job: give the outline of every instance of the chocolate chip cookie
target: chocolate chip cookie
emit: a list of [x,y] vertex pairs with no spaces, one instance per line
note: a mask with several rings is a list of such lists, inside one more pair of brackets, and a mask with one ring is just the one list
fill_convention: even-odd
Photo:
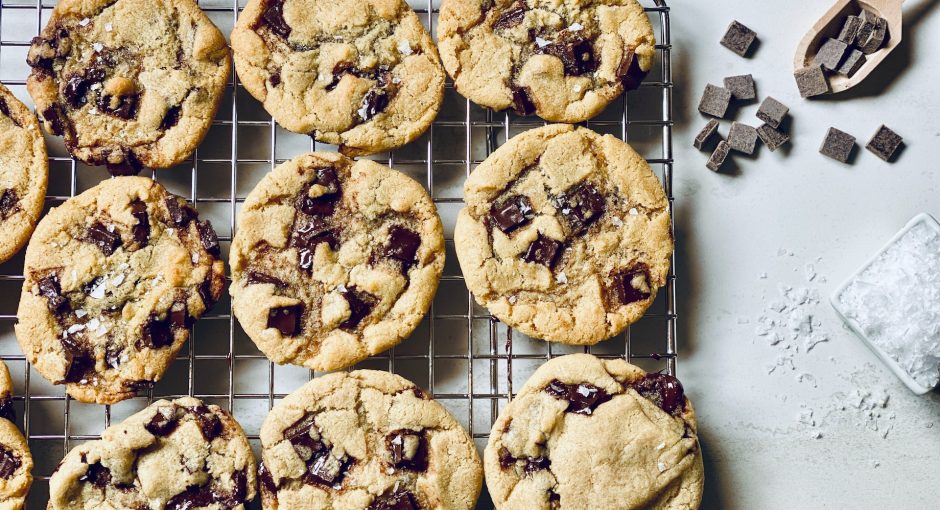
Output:
[[32,482],[31,472],[33,463],[27,440],[23,436],[15,424],[15,413],[12,401],[12,382],[6,365],[0,360],[0,508],[8,510],[18,510],[23,507],[24,501]]
[[694,411],[678,380],[666,374],[648,373],[622,360],[603,361],[586,353],[552,359],[536,371],[513,400],[503,409],[493,427],[484,455],[487,487],[497,509],[515,510],[558,509],[586,509],[625,510],[630,509],[685,510],[698,508],[702,498],[704,471]]
[[243,509],[256,495],[256,473],[254,456],[243,430],[229,413],[215,405],[207,405],[197,399],[186,397],[171,401],[161,400],[104,431],[100,440],[85,443],[71,450],[53,474],[49,483],[49,510],[80,510],[90,508],[186,510],[200,508],[223,509]]
[[334,153],[310,153],[285,163],[263,178],[245,200],[230,254],[232,309],[246,333],[271,360],[326,371],[343,368],[397,345],[413,331],[428,310],[444,266],[443,229],[434,204],[422,186],[405,175],[368,160],[353,161]]
[[171,167],[185,160],[205,136],[221,100],[230,71],[230,57],[225,38],[192,0],[63,0],[57,3],[41,35],[33,39],[27,60],[32,69],[27,85],[48,132],[64,137],[65,144],[72,156],[90,165],[106,165],[114,175],[134,175],[144,167],[155,169]]
[[303,508],[309,510],[468,510],[474,508],[481,488],[482,472],[480,460],[471,438],[450,413],[407,380],[387,372],[360,370],[349,373],[335,373],[315,379],[288,396],[271,410],[261,429],[262,457],[259,473],[263,507],[267,510]]
[[350,157],[375,153],[403,146],[418,137],[431,125],[441,106],[445,77],[436,47],[418,17],[403,0],[250,0],[239,18],[231,37],[237,73],[246,90],[261,102],[278,123],[290,131],[307,134],[322,142],[338,145],[341,152]]
[[27,249],[16,335],[26,358],[45,378],[56,384],[65,384],[70,395],[81,401],[108,404],[126,399],[157,382],[188,338],[192,323],[218,300],[224,287],[224,269],[218,239],[209,222],[199,220],[195,210],[151,179],[140,177],[121,177],[108,180],[53,209],[39,224]]
[[456,251],[467,285],[479,303],[502,321],[528,335],[556,342],[582,345],[593,344],[622,332],[628,325],[638,320],[652,303],[659,288],[666,283],[673,250],[668,199],[646,161],[627,144],[611,136],[601,136],[589,130],[568,125],[553,125],[522,133],[496,151],[472,173],[465,186],[466,207],[459,213],[455,233]]
[[578,123],[594,117],[625,90],[636,89],[652,67],[655,51],[655,37],[648,17],[637,0],[593,0],[573,2],[560,2],[556,0],[443,0],[437,33],[444,68],[454,81],[457,91],[475,103],[499,111],[511,108],[520,115],[534,114],[553,122]]
[[48,169],[46,146],[36,118],[31,111],[0,83],[0,263],[7,261],[26,244],[41,214],[47,187]]

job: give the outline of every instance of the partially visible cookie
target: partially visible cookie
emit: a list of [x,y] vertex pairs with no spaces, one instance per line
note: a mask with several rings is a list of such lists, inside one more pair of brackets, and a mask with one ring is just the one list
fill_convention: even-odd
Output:
[[499,111],[511,108],[521,115],[535,114],[552,122],[578,123],[594,117],[625,90],[637,88],[652,66],[655,53],[655,37],[648,17],[637,0],[601,0],[560,2],[556,0],[443,0],[437,31],[442,61],[458,92],[477,104]]
[[448,411],[407,380],[386,372],[362,370],[349,373],[336,373],[314,379],[275,405],[261,428],[262,461],[259,471],[263,507],[267,510],[288,509],[325,510],[469,510],[474,508],[482,485],[481,463],[473,442],[468,434]]
[[442,104],[445,77],[435,45],[416,14],[404,0],[250,0],[240,16],[231,37],[237,72],[243,85],[283,127],[291,131],[307,134],[322,142],[339,145],[341,152],[351,157],[384,151],[402,146],[418,137],[431,125]]
[[698,508],[702,498],[704,471],[701,451],[698,444],[695,414],[678,380],[665,374],[648,373],[622,360],[603,361],[586,353],[555,358],[541,366],[528,380],[518,394],[501,412],[493,426],[484,457],[487,486],[497,510],[588,509],[623,510],[686,510]]
[[200,222],[196,211],[152,179],[140,177],[120,177],[106,181],[58,206],[43,218],[27,248],[16,335],[27,359],[44,377],[56,384],[65,384],[70,395],[83,402],[112,403],[129,398],[158,381],[188,338],[192,323],[205,313],[220,297],[224,284],[224,266],[215,232],[207,221]]
[[7,261],[26,244],[41,214],[47,189],[48,169],[46,146],[35,115],[5,87],[0,83],[0,263]]
[[32,474],[33,462],[27,441],[14,423],[6,419],[0,418],[0,508],[7,510],[18,510],[22,508],[32,482]]
[[100,440],[85,443],[71,450],[53,474],[49,483],[49,510],[82,510],[90,508],[187,510],[201,508],[217,510],[241,510],[256,496],[256,473],[254,456],[243,430],[230,414],[216,405],[207,405],[195,398],[185,397],[173,401],[161,400],[104,431]]
[[472,173],[465,185],[465,208],[459,213],[455,233],[456,251],[465,280],[476,300],[504,323],[534,337],[569,344],[593,344],[620,333],[644,314],[667,279],[673,248],[669,203],[662,187],[646,161],[627,144],[611,136],[568,125],[553,125],[520,134],[498,149]]
[[0,360],[0,417],[15,423],[16,417],[15,408],[13,402],[13,384],[6,364]]
[[390,348],[409,336],[428,311],[444,266],[444,241],[441,221],[431,198],[420,184],[401,173],[368,160],[353,161],[334,153],[309,153],[282,164],[261,180],[244,202],[230,254],[232,310],[247,334],[272,361],[327,371],[346,367]]
[[90,165],[106,165],[114,175],[136,174],[143,168],[168,168],[186,160],[207,133],[222,97],[230,72],[230,57],[225,38],[193,0],[63,0],[57,3],[41,35],[33,39],[27,61],[33,69],[26,84],[48,131],[63,137],[67,148],[74,157]]

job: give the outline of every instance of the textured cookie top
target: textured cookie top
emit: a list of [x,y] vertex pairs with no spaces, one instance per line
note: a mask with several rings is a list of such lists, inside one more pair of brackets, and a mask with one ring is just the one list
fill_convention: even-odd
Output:
[[666,283],[673,247],[667,197],[647,163],[629,145],[609,135],[603,137],[587,129],[564,125],[553,125],[520,134],[496,151],[472,173],[465,186],[466,208],[460,212],[455,232],[456,250],[466,282],[478,302],[505,323],[533,337],[570,344],[592,344],[615,335],[640,318],[652,302],[658,289]]
[[629,509],[682,510],[699,508],[703,488],[703,463],[698,444],[694,412],[678,380],[665,374],[650,374],[622,360],[604,361],[587,354],[577,354],[550,360],[534,373],[511,403],[503,409],[493,428],[484,456],[487,486],[497,509],[518,510],[557,508],[568,510],[586,509],[625,510]]
[[0,508],[7,510],[18,510],[23,507],[24,502],[32,482],[32,474],[33,462],[27,441],[14,423],[6,419],[0,419]]
[[481,488],[481,463],[472,440],[451,414],[407,380],[386,372],[362,370],[323,376],[308,383],[276,405],[263,424],[261,434],[263,462],[260,471],[262,501],[265,509],[352,510],[468,510],[473,509]]
[[420,184],[399,172],[367,160],[352,161],[336,153],[310,153],[283,164],[262,179],[244,202],[231,252],[233,311],[246,332],[264,353],[275,362],[296,364],[323,371],[346,367],[397,344],[414,330],[428,309],[444,267],[444,244],[442,226],[433,202]]
[[34,38],[28,54],[28,63],[33,67],[27,86],[48,131],[64,137],[66,147],[73,156],[91,165],[106,165],[114,175],[135,174],[143,168],[168,168],[185,160],[204,137],[220,102],[230,70],[230,56],[224,37],[192,0],[63,0],[57,3],[41,36]]
[[436,116],[443,100],[444,74],[437,51],[431,38],[417,16],[403,0],[251,0],[240,16],[232,37],[237,72],[246,89],[265,106],[280,125],[294,132],[309,134],[320,141],[340,146],[340,151],[349,156],[364,155],[399,147],[413,140],[426,130]]
[[137,389],[148,387],[161,376],[188,338],[191,324],[219,299],[224,286],[224,264],[219,258],[219,243],[209,222],[199,222],[197,212],[150,178],[122,177],[108,180],[55,208],[40,222],[27,249],[16,336],[28,360],[47,379],[57,384],[67,384],[68,394],[84,402],[113,403],[133,396]]
[[46,147],[36,118],[31,111],[0,83],[0,262],[6,261],[19,251],[29,238],[42,211],[47,186],[48,170]]
[[460,93],[475,103],[497,110],[512,108],[521,115],[536,114],[549,121],[575,123],[591,119],[626,89],[636,89],[651,68],[655,52],[655,37],[650,22],[641,5],[635,0],[594,0],[572,1],[544,0],[443,0],[438,28],[440,51],[444,66]]
[[245,434],[232,416],[218,406],[205,404],[197,399],[187,397],[171,401],[161,400],[104,431],[100,440],[85,443],[71,450],[54,473],[49,484],[49,510],[81,510],[91,508],[105,508],[147,510],[187,510],[201,508],[216,510],[242,509],[256,495],[256,473],[254,456]]

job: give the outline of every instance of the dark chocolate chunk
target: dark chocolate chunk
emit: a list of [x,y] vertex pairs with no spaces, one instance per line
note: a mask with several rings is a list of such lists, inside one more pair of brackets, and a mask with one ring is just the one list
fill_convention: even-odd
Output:
[[219,487],[216,483],[211,483],[201,486],[191,486],[184,492],[175,496],[169,500],[164,508],[166,510],[189,510],[197,508],[213,507],[223,510],[230,510],[236,507],[241,507],[246,503],[247,493],[247,477],[244,472],[239,471],[232,474],[233,487],[230,491]]
[[93,244],[103,253],[107,256],[112,255],[117,248],[121,245],[121,236],[114,231],[114,227],[107,227],[100,222],[96,222],[88,227],[85,233],[84,241]]
[[858,32],[862,22],[858,16],[850,15],[846,17],[845,22],[837,38],[840,41],[848,45],[854,45],[857,38]]
[[739,100],[751,100],[756,99],[756,85],[751,74],[742,75],[726,77],[723,81],[725,89],[728,89],[731,93],[733,98]]
[[748,53],[756,39],[756,33],[752,30],[737,21],[732,21],[720,42],[721,45],[729,49],[740,56],[745,57]]
[[639,60],[636,55],[634,49],[630,47],[622,59],[617,71],[620,80],[626,90],[634,90],[638,89],[643,80],[647,77],[648,71],[644,71],[640,66]]
[[738,122],[733,122],[730,129],[728,137],[728,143],[732,149],[745,154],[752,155],[756,148],[756,143],[758,139],[758,134],[755,128],[746,124]]
[[155,381],[145,380],[135,380],[133,381],[128,381],[123,384],[125,388],[135,391],[152,389],[155,385]]
[[[341,186],[338,178],[333,168],[326,167],[317,169],[317,174],[315,180],[299,194],[295,202],[295,207],[305,214],[312,216],[328,216],[333,214],[341,191]],[[324,188],[323,194],[316,197],[309,197],[309,188],[314,185],[318,185]]]
[[345,455],[340,459],[336,458],[329,449],[324,449],[315,453],[308,465],[308,471],[302,480],[308,484],[323,484],[328,486],[335,487],[342,483],[342,480],[352,463],[351,459]]
[[[131,149],[114,149],[109,152],[103,162],[112,176],[130,176],[139,174],[143,168],[143,165]],[[94,162],[98,165],[102,162]]]
[[325,190],[323,195],[333,195],[341,193],[341,185],[335,169],[331,167],[322,167],[316,169],[316,177],[312,184],[321,185]]
[[725,162],[730,152],[731,148],[727,141],[722,140],[718,144],[709,159],[706,165],[712,171],[718,172]]
[[258,271],[248,271],[246,280],[249,285],[272,284],[280,288],[287,288],[287,283],[277,278]]
[[385,90],[371,89],[363,98],[360,108],[357,113],[362,122],[368,121],[385,110],[388,106],[390,102],[390,96]]
[[308,222],[299,228],[295,228],[290,242],[290,246],[297,248],[299,257],[298,264],[301,269],[308,272],[312,271],[313,263],[313,259],[317,245],[324,243],[329,244],[332,249],[336,249],[339,243],[335,231],[323,222],[315,219],[312,221]]
[[887,39],[888,30],[887,21],[884,19],[866,11],[862,16],[862,23],[857,36],[856,44],[861,51],[867,55],[874,53],[883,47]]
[[536,112],[536,107],[530,97],[528,89],[524,87],[512,89],[512,108],[515,113],[521,116],[526,116],[531,115]]
[[830,128],[819,151],[822,154],[843,163],[847,163],[856,145],[856,139],[855,137],[835,128]]
[[220,418],[205,405],[201,404],[196,406],[188,408],[187,411],[191,413],[199,424],[200,430],[204,438],[207,442],[211,442],[222,434],[223,428]]
[[725,88],[716,86],[711,84],[707,84],[700,101],[698,110],[703,113],[718,118],[723,118],[729,107],[732,95],[731,91]]
[[501,13],[493,25],[493,30],[503,30],[512,28],[521,24],[524,19],[528,7],[525,0],[519,0],[513,4],[506,10]]
[[421,244],[421,238],[419,234],[409,229],[396,225],[389,228],[389,237],[384,250],[384,256],[395,259],[401,262],[403,269],[407,270],[414,264],[417,252]]
[[758,135],[763,142],[772,153],[780,147],[787,143],[790,139],[789,135],[767,124],[764,124],[757,128]]
[[394,468],[422,472],[428,468],[428,459],[427,440],[422,432],[403,429],[388,434],[384,440],[391,459],[390,465]]
[[273,308],[269,310],[266,328],[276,328],[283,336],[295,336],[301,332],[301,320],[303,313],[303,304],[298,304],[289,306]]
[[175,105],[168,108],[161,121],[160,125],[160,129],[164,131],[168,130],[178,125],[181,115],[181,105]]
[[619,304],[626,305],[641,301],[645,301],[651,297],[652,291],[649,284],[649,274],[645,268],[639,268],[620,273],[613,276],[613,290],[618,300]]
[[804,68],[795,71],[794,76],[800,93],[803,98],[818,96],[830,92],[829,84],[821,67],[817,65]]
[[78,480],[79,482],[90,483],[98,488],[103,488],[107,486],[111,483],[112,478],[110,470],[99,463],[88,464],[86,472]]
[[834,71],[838,69],[844,58],[848,48],[847,44],[836,39],[829,38],[823,42],[814,57],[813,63],[829,71]]
[[903,144],[903,138],[892,130],[882,125],[867,144],[865,148],[886,162],[891,162]]
[[105,76],[104,70],[100,67],[96,66],[92,66],[79,73],[73,74],[67,77],[65,86],[63,88],[62,93],[69,105],[73,108],[79,108],[87,103],[87,94],[93,84],[101,82]]
[[48,129],[53,135],[60,136],[64,136],[68,130],[69,132],[71,126],[61,107],[58,103],[54,103],[43,110],[42,115],[43,119],[48,123]]
[[96,103],[97,108],[101,111],[118,118],[126,120],[136,117],[137,113],[138,99],[138,94],[131,94],[120,96],[101,94]]
[[667,374],[655,373],[651,373],[629,385],[642,396],[651,401],[669,414],[673,414],[677,410],[682,411],[684,408],[685,401],[683,388],[679,380],[674,377]]
[[[184,299],[178,298],[171,307],[168,313],[168,320],[172,329],[176,330],[189,328],[191,324],[191,318],[188,313],[188,305]],[[211,296],[206,296],[212,292],[205,293],[199,292],[207,309],[211,306]]]
[[60,342],[65,352],[65,356],[67,364],[65,375],[62,382],[69,383],[82,383],[87,382],[87,375],[95,369],[95,363],[94,354],[91,348],[83,341],[68,335],[60,340]]
[[375,498],[366,510],[422,510],[414,494],[406,490],[401,489],[391,492],[387,492]]
[[20,457],[11,450],[0,444],[0,479],[8,479],[12,477],[22,464]]
[[216,257],[220,257],[220,247],[218,237],[211,224],[208,220],[197,223],[197,228],[203,248],[212,255]]
[[4,97],[0,96],[0,115],[7,117],[12,119],[7,103]]
[[846,58],[839,68],[837,72],[841,75],[845,76],[849,78],[853,77],[863,65],[867,62],[867,58],[863,52],[856,49],[851,50]]
[[140,200],[135,200],[130,204],[131,214],[137,220],[137,224],[132,227],[132,234],[134,241],[139,249],[147,246],[150,235],[150,228],[149,217],[146,204]]
[[60,314],[70,309],[69,301],[61,294],[61,288],[57,277],[54,273],[39,280],[38,285],[40,295],[46,298],[48,309],[54,314]]
[[561,510],[561,496],[553,490],[549,490],[549,498],[550,510]]
[[498,204],[494,203],[490,212],[490,217],[493,223],[502,231],[507,234],[519,227],[529,222],[535,215],[530,201],[528,197],[520,195],[516,195],[510,197]]
[[789,108],[779,101],[772,97],[768,96],[761,104],[755,116],[768,125],[776,129],[780,127],[780,125],[788,114]]
[[551,55],[558,58],[562,61],[566,75],[571,76],[579,76],[594,72],[598,65],[595,59],[593,46],[591,42],[585,39],[575,38],[577,39],[565,40],[545,46],[536,50],[537,53]]
[[350,287],[341,293],[348,303],[350,310],[350,316],[344,322],[340,324],[340,329],[350,330],[355,329],[371,312],[378,300],[376,297],[366,292],[359,290],[354,287]]
[[582,183],[559,197],[558,201],[560,205],[561,212],[575,234],[582,234],[603,215],[606,209],[606,203],[605,199],[594,185],[589,183]]
[[157,411],[149,422],[145,426],[146,430],[155,436],[164,437],[173,432],[177,427],[179,423],[179,408],[174,404],[170,406],[158,407]]
[[272,87],[276,87],[280,85],[282,81],[281,73],[279,69],[278,71],[271,72],[271,74],[269,78],[269,82]]
[[514,465],[516,461],[516,458],[512,456],[511,452],[505,447],[501,447],[498,451],[498,458],[501,468],[506,469]]
[[274,481],[273,477],[261,459],[258,464],[258,477],[260,481],[260,487],[263,493],[266,493],[271,496],[275,497],[278,489],[278,485]]
[[55,60],[59,55],[58,47],[60,42],[55,38],[45,38],[36,36],[32,38],[30,48],[27,54],[27,64],[36,70],[51,74]]
[[174,196],[168,196],[165,201],[165,204],[169,213],[170,220],[175,227],[182,227],[187,225],[199,215],[186,203],[181,204],[179,199]]
[[0,195],[0,218],[5,219],[20,210],[19,203],[19,198],[15,189],[4,189]]
[[152,349],[160,349],[172,345],[174,341],[174,336],[169,322],[161,320],[152,314],[143,328],[142,335],[138,343],[138,348],[146,347]]
[[557,399],[568,401],[568,406],[566,412],[591,416],[600,404],[602,404],[608,401],[612,398],[606,391],[593,385],[585,383],[577,384],[566,384],[556,379],[550,382],[543,390]]
[[540,234],[535,241],[530,244],[526,252],[522,258],[525,262],[541,264],[551,269],[555,266],[563,249],[563,243],[548,237],[544,235]]
[[266,25],[276,34],[284,39],[288,38],[292,30],[285,20],[283,14],[283,6],[284,0],[268,0],[262,17]]
[[531,474],[538,471],[549,469],[551,462],[547,457],[541,456],[539,457],[529,457],[525,459],[525,463],[523,469],[526,474]]
[[16,414],[14,404],[12,398],[8,397],[0,399],[0,418],[4,418],[11,422],[15,422],[16,418]]
[[316,428],[315,420],[316,415],[312,413],[308,413],[285,430],[283,434],[285,439],[289,441],[300,458],[305,462],[310,461],[315,453],[326,449],[326,447],[320,440],[313,437],[319,437],[319,432]]
[[719,126],[719,122],[715,119],[711,119],[697,135],[693,143],[694,147],[700,150],[703,150],[717,133]]

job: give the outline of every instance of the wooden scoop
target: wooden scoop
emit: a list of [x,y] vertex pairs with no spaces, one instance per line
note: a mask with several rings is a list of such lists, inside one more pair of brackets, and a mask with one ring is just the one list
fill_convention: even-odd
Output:
[[863,8],[887,20],[888,30],[887,39],[882,48],[871,55],[866,55],[868,61],[850,78],[834,73],[830,74],[829,81],[832,94],[849,90],[867,78],[882,61],[901,43],[903,33],[901,8],[904,0],[838,0],[834,6],[810,29],[797,48],[794,61],[794,70],[812,65],[813,59],[819,48],[827,38],[838,38],[847,16],[859,14]]

